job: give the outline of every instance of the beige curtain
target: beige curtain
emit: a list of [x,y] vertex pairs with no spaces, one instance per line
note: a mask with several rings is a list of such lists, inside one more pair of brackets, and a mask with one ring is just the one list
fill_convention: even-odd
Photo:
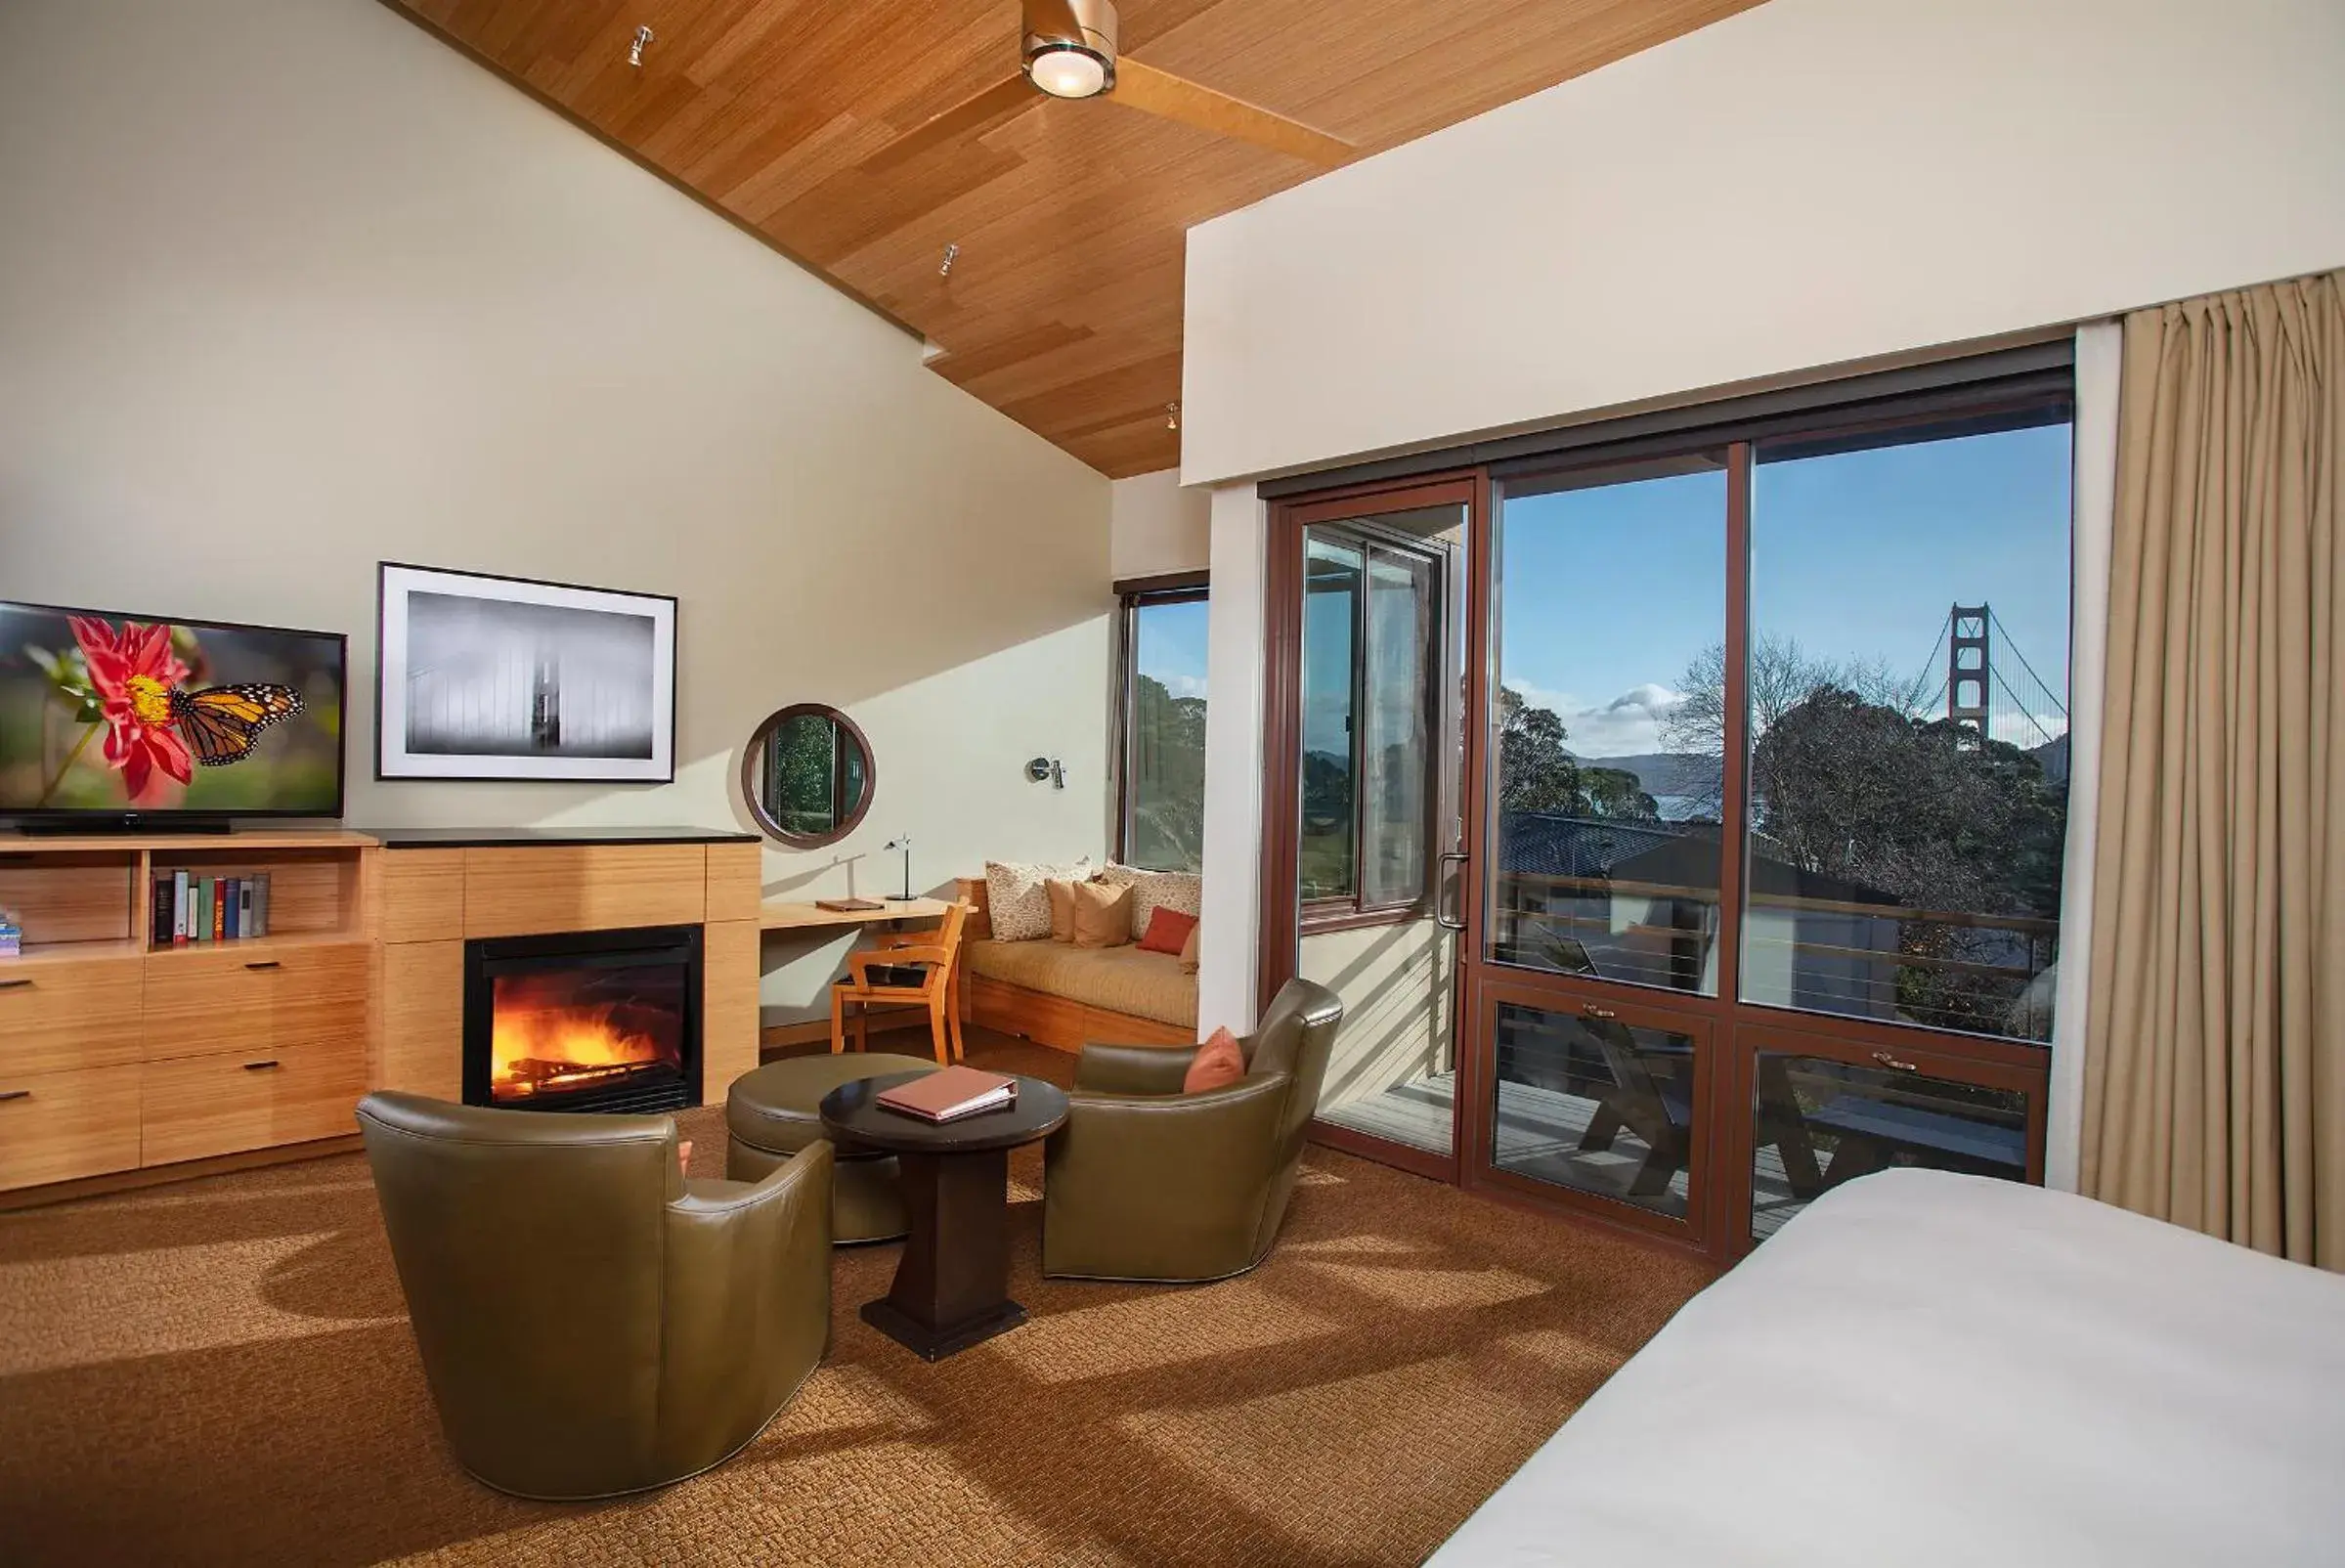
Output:
[[2345,1269],[2345,272],[2139,311],[2125,325],[2080,1180],[2086,1194],[2290,1258]]

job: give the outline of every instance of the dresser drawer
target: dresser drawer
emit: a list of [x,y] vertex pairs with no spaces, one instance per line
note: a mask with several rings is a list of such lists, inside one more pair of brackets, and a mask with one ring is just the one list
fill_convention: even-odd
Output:
[[305,946],[285,951],[275,997],[271,1037],[278,1047],[291,1049],[316,1046],[365,1048],[373,948],[363,943]]
[[18,1074],[0,1067],[0,1188],[19,1188],[135,1168],[140,1162],[141,1067],[136,1064],[41,1074]]
[[246,947],[236,942],[199,950],[178,949],[147,958],[141,1054],[150,1062],[219,1053],[316,1041],[363,1043],[371,948],[366,942],[262,942]]
[[125,1065],[140,1060],[143,958],[132,954],[107,958],[0,962],[0,1076]]
[[356,1132],[353,1110],[365,1090],[365,1043],[355,1037],[345,1045],[252,1049],[149,1063],[143,1070],[140,1163],[151,1166]]

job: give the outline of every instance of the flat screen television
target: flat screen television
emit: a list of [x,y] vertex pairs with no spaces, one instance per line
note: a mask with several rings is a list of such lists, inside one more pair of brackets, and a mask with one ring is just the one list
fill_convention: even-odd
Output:
[[0,815],[31,826],[99,825],[166,827],[251,817],[339,818],[344,805],[343,719],[347,649],[343,634],[154,617],[0,601]]

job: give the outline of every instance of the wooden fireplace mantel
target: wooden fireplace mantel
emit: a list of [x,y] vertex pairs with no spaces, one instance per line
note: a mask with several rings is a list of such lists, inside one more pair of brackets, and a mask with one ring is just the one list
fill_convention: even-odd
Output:
[[[371,1087],[460,1099],[464,943],[469,938],[682,924],[703,927],[703,1103],[720,1103],[731,1080],[758,1066],[760,844],[749,835],[690,829],[621,828],[562,830],[272,830],[224,835],[35,837],[0,832],[0,902],[24,916],[24,956],[0,960],[0,1208],[353,1146],[355,1101]],[[272,877],[272,928],[265,937],[174,947],[152,942],[149,879],[174,870]]]

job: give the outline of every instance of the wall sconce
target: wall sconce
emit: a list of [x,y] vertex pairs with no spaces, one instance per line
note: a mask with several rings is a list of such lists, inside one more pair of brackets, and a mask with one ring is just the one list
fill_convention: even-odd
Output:
[[1025,775],[1030,782],[1040,783],[1048,780],[1056,790],[1064,790],[1065,786],[1064,766],[1058,760],[1037,757],[1030,760],[1025,765]]

